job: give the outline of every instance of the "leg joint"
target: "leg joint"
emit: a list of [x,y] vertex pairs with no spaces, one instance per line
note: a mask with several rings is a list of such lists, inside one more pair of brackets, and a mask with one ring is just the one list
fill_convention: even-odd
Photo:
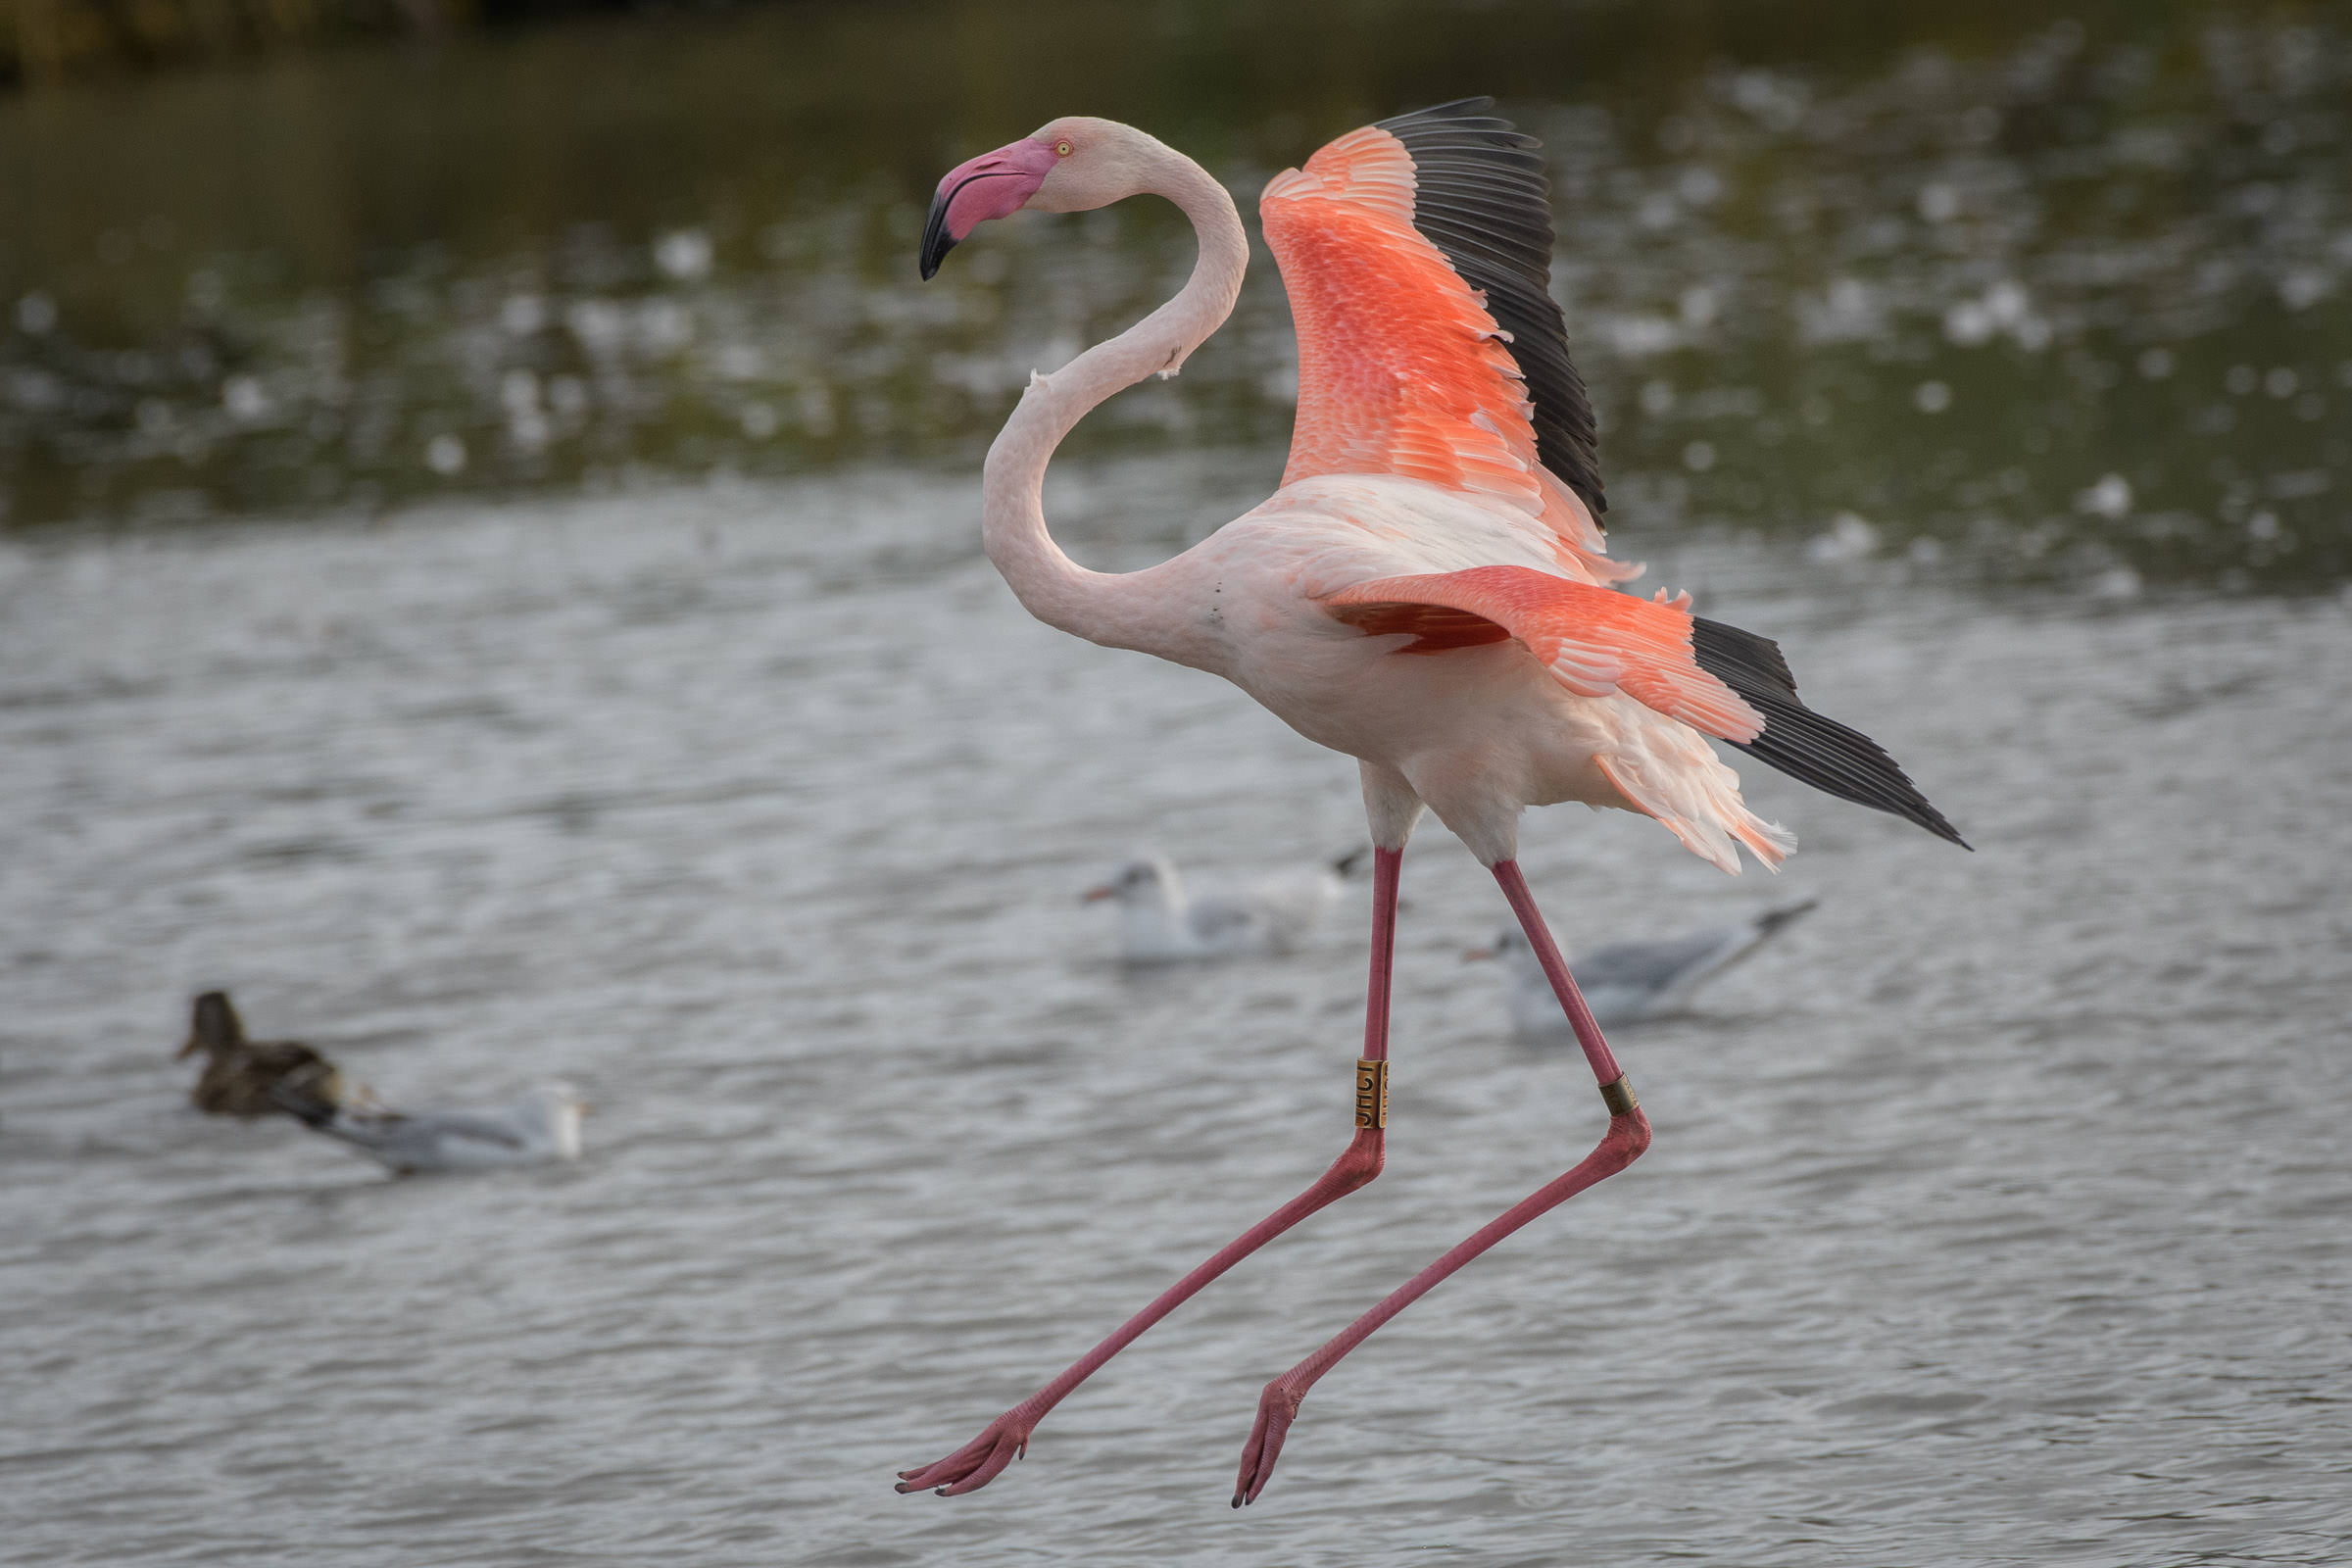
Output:
[[1637,1106],[1628,1113],[1613,1117],[1610,1128],[1603,1141],[1603,1150],[1614,1144],[1621,1152],[1621,1157],[1615,1161],[1614,1169],[1622,1169],[1631,1164],[1648,1150],[1652,1136],[1651,1127],[1644,1113]]
[[1351,1193],[1369,1184],[1381,1174],[1385,1161],[1384,1139],[1380,1131],[1359,1131],[1347,1149],[1333,1164],[1327,1178],[1335,1181],[1344,1193]]

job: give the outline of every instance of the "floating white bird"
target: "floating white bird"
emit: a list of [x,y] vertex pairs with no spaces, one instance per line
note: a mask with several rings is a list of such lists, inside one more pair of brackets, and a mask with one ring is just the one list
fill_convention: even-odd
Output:
[[581,1151],[581,1117],[587,1107],[567,1085],[550,1084],[506,1106],[478,1111],[445,1110],[403,1111],[379,1106],[368,1108],[330,1104],[293,1090],[277,1094],[279,1104],[313,1130],[340,1141],[402,1175],[432,1171],[469,1171],[578,1158]]
[[1127,861],[1105,882],[1082,894],[1083,903],[1115,900],[1119,906],[1121,957],[1135,963],[1183,962],[1292,951],[1344,897],[1344,878],[1364,856],[1361,848],[1328,864],[1262,874],[1235,885],[1197,895],[1190,892],[1174,863],[1164,854],[1145,853]]
[[[1597,1022],[1606,1027],[1651,1019],[1681,1010],[1696,989],[1815,906],[1814,900],[1762,912],[1740,925],[1709,928],[1668,940],[1610,944],[1574,956],[1568,963]],[[1500,958],[1512,1027],[1524,1037],[1567,1036],[1569,1031],[1548,979],[1517,926],[1501,929],[1491,947],[1466,954],[1465,958]]]

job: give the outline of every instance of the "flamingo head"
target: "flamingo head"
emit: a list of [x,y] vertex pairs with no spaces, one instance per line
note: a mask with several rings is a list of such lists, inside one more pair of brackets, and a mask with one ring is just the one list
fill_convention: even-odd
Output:
[[1052,122],[1029,136],[957,166],[940,181],[923,230],[919,254],[920,274],[926,281],[935,275],[945,255],[984,220],[1005,217],[1024,208],[1060,213],[1086,211],[1140,193],[1145,187],[1142,153],[1151,139],[1117,122],[1086,117],[1067,117]]

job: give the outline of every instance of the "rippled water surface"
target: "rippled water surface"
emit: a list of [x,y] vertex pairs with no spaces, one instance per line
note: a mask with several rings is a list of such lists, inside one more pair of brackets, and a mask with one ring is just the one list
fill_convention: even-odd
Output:
[[[1027,621],[977,551],[972,483],[873,476],[124,536],[55,532],[0,548],[0,964],[10,1001],[0,1058],[0,1559],[28,1563],[1123,1563],[2324,1564],[2352,1556],[2352,1174],[2344,1158],[2350,615],[2342,602],[1981,602],[1851,564],[1696,544],[1654,573],[1785,643],[1817,703],[1886,739],[1981,848],[1974,857],[1751,768],[1751,794],[1805,841],[1778,883],[1727,882],[1646,822],[1557,808],[1530,820],[1532,880],[1572,940],[1674,930],[1797,895],[1821,910],[1709,995],[1703,1015],[1620,1037],[1658,1132],[1653,1153],[1437,1292],[1321,1384],[1257,1507],[1225,1507],[1258,1388],[1458,1236],[1581,1154],[1601,1117],[1581,1064],[1507,1040],[1492,974],[1458,961],[1503,910],[1460,847],[1426,832],[1408,858],[1390,1173],[1257,1257],[1148,1337],[1049,1419],[1025,1462],[976,1498],[897,1497],[890,1473],[958,1445],[1184,1267],[1310,1179],[1347,1137],[1362,957],[1360,907],[1296,958],[1133,977],[1075,893],[1138,842],[1226,867],[1330,854],[1361,831],[1351,773],[1207,677],[1084,645]],[[399,1183],[294,1127],[199,1118],[169,1056],[192,991],[229,986],[259,1033],[307,1037],[396,1099],[484,1100],[561,1074],[594,1101],[587,1158],[565,1169]],[[1081,556],[1113,566],[1161,557],[1268,482],[1255,457],[1083,465],[1056,479],[1052,507]]]

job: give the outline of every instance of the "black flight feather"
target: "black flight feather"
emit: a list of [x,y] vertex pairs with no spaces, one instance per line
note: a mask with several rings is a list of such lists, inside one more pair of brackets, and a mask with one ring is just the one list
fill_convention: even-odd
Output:
[[1487,311],[1510,339],[1503,346],[1519,368],[1532,406],[1539,460],[1584,501],[1597,524],[1607,509],[1597,459],[1596,429],[1587,391],[1571,361],[1563,315],[1548,293],[1552,226],[1537,141],[1492,114],[1489,98],[1470,98],[1396,117],[1377,124],[1399,140],[1413,160],[1416,182],[1414,223],[1471,287],[1485,293]]
[[1698,665],[1721,680],[1765,717],[1765,728],[1752,742],[1728,742],[1775,768],[1831,795],[1900,816],[1962,848],[1971,848],[1884,750],[1866,736],[1809,710],[1797,696],[1794,680],[1777,643],[1744,630],[1701,617],[1692,617],[1692,652]]

